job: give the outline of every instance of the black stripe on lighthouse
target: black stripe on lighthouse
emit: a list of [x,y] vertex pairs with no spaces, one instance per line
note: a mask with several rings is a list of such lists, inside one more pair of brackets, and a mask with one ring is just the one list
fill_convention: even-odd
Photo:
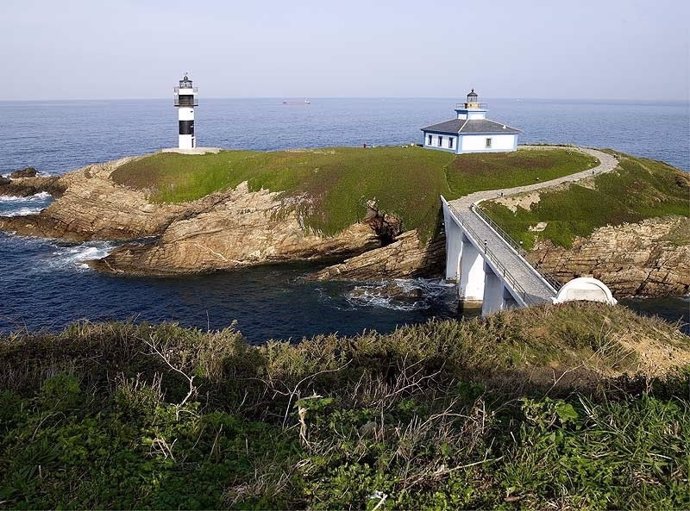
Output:
[[179,135],[194,135],[194,121],[192,120],[180,120],[179,123]]

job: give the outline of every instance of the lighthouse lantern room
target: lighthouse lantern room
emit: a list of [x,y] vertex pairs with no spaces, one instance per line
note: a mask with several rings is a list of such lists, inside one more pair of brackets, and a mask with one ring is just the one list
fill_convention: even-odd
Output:
[[174,105],[178,108],[179,140],[178,145],[179,149],[194,149],[196,146],[196,139],[194,133],[194,107],[198,105],[198,97],[197,99],[198,88],[194,87],[186,72],[183,79],[179,81],[179,86],[174,88]]

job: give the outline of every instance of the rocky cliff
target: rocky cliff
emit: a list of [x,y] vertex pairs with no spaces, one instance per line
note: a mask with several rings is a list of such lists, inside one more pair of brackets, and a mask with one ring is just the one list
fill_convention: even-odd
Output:
[[427,243],[420,240],[416,231],[409,231],[402,234],[392,243],[346,260],[341,263],[325,268],[309,276],[312,280],[371,280],[385,278],[389,279],[419,277],[439,277],[444,274],[445,260],[445,236],[440,236],[431,242]]
[[650,218],[639,223],[603,227],[598,229],[588,238],[577,238],[571,248],[556,247],[550,242],[539,241],[528,258],[537,268],[551,274],[564,283],[573,278],[581,276],[592,276],[605,282],[616,296],[655,296],[688,294],[690,287],[690,218],[683,217]]
[[94,262],[94,267],[115,272],[142,274],[175,274],[209,272],[270,263],[347,257],[380,246],[380,241],[374,230],[367,224],[359,223],[332,237],[321,236],[305,229],[293,200],[282,201],[279,193],[266,191],[250,192],[245,182],[235,189],[216,196],[216,200],[203,211],[173,220],[156,239],[149,242],[124,244],[103,260]]
[[[128,188],[111,181],[111,172],[132,158],[85,167],[61,177],[22,176],[0,183],[0,194],[26,195],[48,190],[60,197],[39,215],[0,218],[0,229],[22,234],[78,241],[99,239],[125,241],[105,259],[92,262],[92,266],[100,270],[125,274],[169,275],[227,270],[255,265],[302,260],[334,260],[335,264],[311,275],[315,279],[371,280],[425,276],[442,277],[445,261],[445,241],[442,236],[428,243],[420,239],[416,230],[404,231],[400,219],[378,210],[375,203],[370,201],[364,219],[333,236],[325,236],[304,226],[304,211],[311,206],[310,197],[285,197],[280,193],[266,190],[250,191],[245,182],[234,189],[214,193],[195,201],[179,204],[158,204],[149,200],[148,191]],[[617,296],[647,295],[652,296],[687,294],[690,286],[690,219],[675,217],[599,229],[588,239],[577,239],[569,250],[540,241],[529,257],[536,266],[565,282],[576,276],[591,275],[606,282]]]
[[[99,240],[124,240],[155,235],[173,220],[199,208],[199,204],[179,206],[175,205],[157,205],[149,202],[144,192],[127,189],[112,182],[109,177],[113,169],[132,158],[125,158],[116,161],[85,167],[60,177],[56,183],[62,191],[58,199],[45,210],[37,215],[0,218],[0,228],[24,235],[58,238],[74,241]],[[15,185],[26,185],[26,180],[23,181]]]
[[64,193],[66,186],[63,182],[61,176],[41,176],[34,173],[28,173],[24,170],[15,172],[8,178],[0,176],[0,196],[28,197],[45,191],[55,197],[59,197]]
[[372,208],[364,221],[351,226],[335,236],[323,236],[305,229],[300,212],[300,201],[308,201],[308,197],[282,199],[280,194],[263,190],[251,193],[245,182],[233,190],[211,194],[199,200],[181,204],[157,204],[150,201],[145,190],[135,190],[114,183],[110,178],[111,172],[132,158],[125,158],[116,161],[88,166],[58,178],[41,178],[25,177],[7,180],[0,189],[9,195],[26,195],[46,190],[49,185],[58,192],[59,199],[38,215],[10,217],[0,217],[0,229],[23,235],[59,238],[71,241],[102,240],[130,241],[116,249],[106,259],[92,262],[95,268],[119,273],[159,275],[206,272],[254,265],[298,260],[343,259],[381,246],[382,241],[399,233],[399,221]]

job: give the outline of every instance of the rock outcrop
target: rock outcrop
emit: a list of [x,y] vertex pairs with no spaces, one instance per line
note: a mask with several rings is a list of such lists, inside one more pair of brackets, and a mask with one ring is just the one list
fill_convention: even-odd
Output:
[[[175,219],[203,208],[203,204],[179,205],[159,205],[149,202],[144,192],[125,188],[114,183],[108,178],[114,169],[132,158],[125,158],[112,162],[88,166],[60,177],[59,185],[63,190],[62,196],[45,210],[37,215],[0,218],[0,228],[24,235],[58,238],[74,241],[99,240],[126,240],[159,234],[169,223]],[[21,183],[28,185],[28,180],[41,178],[24,178]],[[208,196],[202,203],[213,201],[214,197]]]
[[62,181],[61,176],[47,176],[27,175],[23,177],[16,172],[24,173],[24,171],[17,171],[8,178],[0,177],[0,196],[5,195],[19,197],[27,197],[38,193],[45,192],[50,194],[55,197],[59,197],[64,193],[66,186]]
[[93,266],[99,269],[130,274],[153,274],[162,275],[210,272],[270,263],[331,258],[342,258],[381,246],[379,238],[369,225],[362,223],[355,224],[335,236],[322,236],[305,229],[296,209],[280,199],[280,194],[263,190],[250,193],[245,182],[237,188],[217,197],[217,202],[203,212],[173,221],[154,242],[132,243],[121,246],[104,259],[94,262]]
[[429,243],[419,240],[418,233],[414,230],[403,233],[392,243],[346,260],[342,263],[330,266],[312,274],[308,278],[314,280],[365,280],[424,277],[437,277],[442,275],[445,263],[445,237],[441,236]]
[[[301,260],[342,259],[376,248],[400,232],[400,220],[377,210],[375,203],[370,203],[369,212],[364,222],[355,224],[334,236],[324,236],[306,229],[298,205],[300,198],[281,199],[281,194],[267,191],[250,192],[245,182],[233,190],[211,194],[199,200],[182,204],[158,204],[150,202],[146,191],[127,188],[111,181],[112,171],[132,158],[123,159],[85,167],[56,179],[62,196],[39,215],[0,217],[0,229],[24,235],[57,238],[73,241],[102,240],[129,241],[113,251],[106,259],[92,262],[93,267],[107,271],[130,274],[163,275],[207,272],[263,264]],[[47,178],[25,177],[11,180],[7,186],[16,186],[8,195],[29,195],[38,191],[30,187]]]
[[680,217],[648,219],[638,223],[601,227],[588,238],[577,238],[570,249],[555,246],[549,241],[539,241],[527,258],[539,269],[545,271],[564,283],[573,278],[583,276],[591,276],[604,281],[616,296],[658,296],[687,294],[690,289],[690,218]]
[[19,178],[36,177],[38,174],[38,170],[33,167],[28,167],[15,171],[10,174],[10,178],[15,179]]

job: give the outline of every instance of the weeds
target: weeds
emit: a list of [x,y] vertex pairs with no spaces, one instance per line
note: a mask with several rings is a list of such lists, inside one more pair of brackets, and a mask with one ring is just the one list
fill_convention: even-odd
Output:
[[[294,345],[273,342],[259,347],[247,346],[237,331],[203,332],[170,325],[77,324],[56,335],[17,333],[0,341],[0,508],[174,508],[447,509],[476,508],[684,508],[690,505],[686,447],[690,441],[690,406],[687,375],[682,366],[690,350],[688,338],[657,319],[641,318],[623,308],[572,303],[566,306],[507,311],[484,321],[434,321],[383,335],[369,332],[354,338],[322,336]],[[636,375],[640,362],[628,363],[628,354],[644,348],[646,357],[668,357],[670,346],[675,350],[678,369],[668,368],[663,380]]]

